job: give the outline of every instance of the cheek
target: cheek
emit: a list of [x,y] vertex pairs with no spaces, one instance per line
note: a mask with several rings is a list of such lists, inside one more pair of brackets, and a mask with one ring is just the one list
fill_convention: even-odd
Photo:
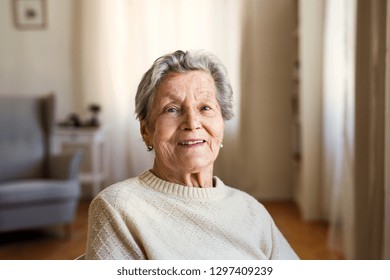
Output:
[[224,134],[224,122],[222,121],[215,121],[217,122],[213,122],[213,123],[210,127],[210,132],[212,140],[212,144],[218,147],[218,151],[221,143],[222,143]]
[[154,136],[154,143],[157,145],[166,145],[170,143],[176,130],[176,126],[169,122],[165,121],[159,121],[155,123]]

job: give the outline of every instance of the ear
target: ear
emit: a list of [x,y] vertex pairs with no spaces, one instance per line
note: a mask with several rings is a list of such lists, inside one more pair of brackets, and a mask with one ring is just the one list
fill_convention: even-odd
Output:
[[148,127],[148,126],[146,121],[141,121],[140,124],[140,131],[143,139],[147,146],[152,145],[153,141],[153,135]]

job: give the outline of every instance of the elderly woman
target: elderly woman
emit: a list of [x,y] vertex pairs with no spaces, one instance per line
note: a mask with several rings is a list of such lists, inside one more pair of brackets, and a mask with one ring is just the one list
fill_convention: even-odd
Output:
[[138,176],[110,186],[100,193],[93,201],[90,207],[88,237],[86,259],[298,259],[296,255],[278,229],[269,214],[259,202],[248,194],[225,185],[219,178],[213,176],[213,166],[222,145],[224,130],[224,121],[232,118],[232,91],[225,68],[217,58],[208,53],[177,51],[157,59],[152,66],[144,75],[138,87],[136,98],[136,113],[140,123],[140,129],[148,151],[155,151],[154,167]]

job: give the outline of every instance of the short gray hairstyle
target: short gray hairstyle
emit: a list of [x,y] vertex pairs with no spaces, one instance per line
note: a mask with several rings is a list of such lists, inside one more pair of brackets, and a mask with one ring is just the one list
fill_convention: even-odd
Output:
[[222,116],[224,120],[230,120],[233,116],[233,104],[232,97],[233,93],[226,69],[219,59],[217,57],[210,53],[202,51],[188,51],[186,52],[179,50],[176,52],[162,56],[155,61],[152,66],[143,76],[138,87],[135,100],[136,107],[135,111],[137,118],[141,121],[145,120],[148,121],[149,112],[157,89],[166,74],[173,72],[183,73],[191,71],[200,70],[208,72],[212,77],[216,86],[217,95],[217,99],[221,108]]

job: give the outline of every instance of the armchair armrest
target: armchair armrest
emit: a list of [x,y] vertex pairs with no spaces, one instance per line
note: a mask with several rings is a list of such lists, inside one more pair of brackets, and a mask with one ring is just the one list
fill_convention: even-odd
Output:
[[82,152],[78,151],[74,153],[68,153],[56,155],[52,155],[49,160],[49,178],[53,179],[68,180],[72,180],[77,179],[79,172],[81,162],[84,156]]

